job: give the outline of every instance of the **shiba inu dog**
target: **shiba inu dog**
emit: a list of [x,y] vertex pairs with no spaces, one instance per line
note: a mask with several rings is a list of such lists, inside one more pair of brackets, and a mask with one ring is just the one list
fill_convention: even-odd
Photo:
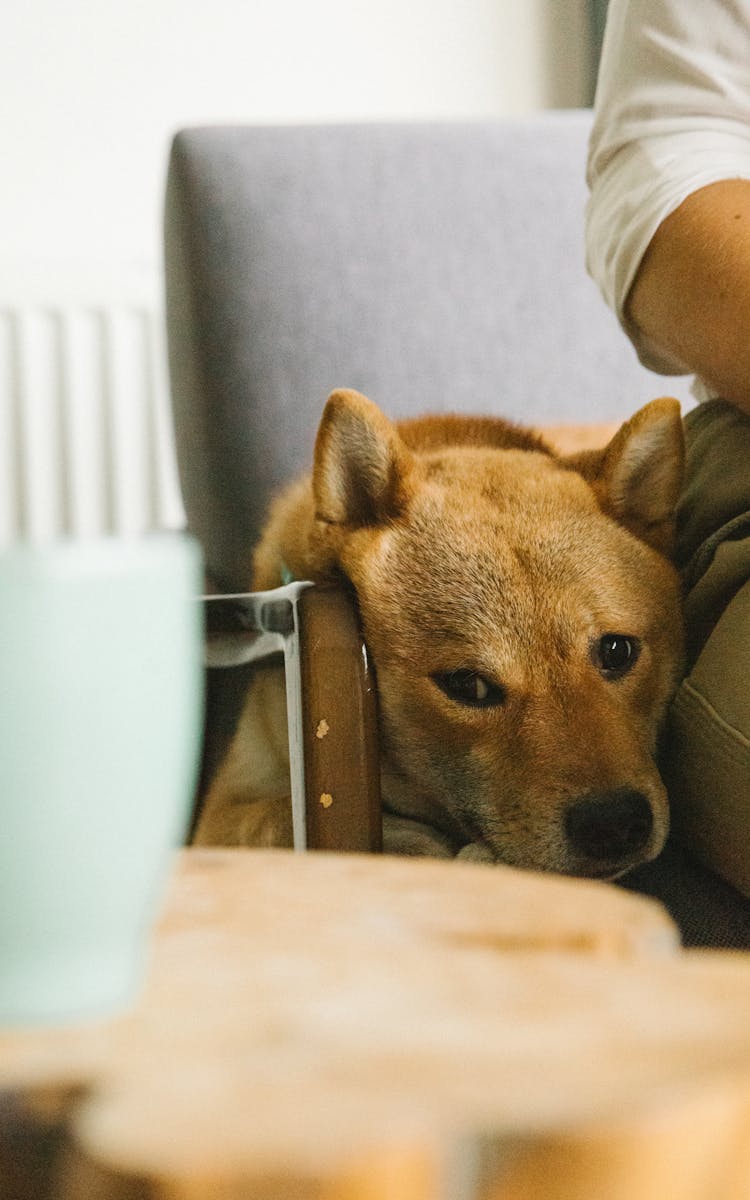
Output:
[[[682,648],[679,580],[668,558],[685,459],[679,402],[660,398],[638,411],[602,450],[559,456],[536,434],[498,419],[436,415],[394,424],[372,402],[354,391],[333,392],[319,424],[312,475],[295,482],[276,499],[254,560],[254,588],[278,586],[286,568],[298,579],[349,581],[378,680],[385,849],[393,852],[476,858],[591,877],[611,878],[659,853],[668,829],[668,802],[655,760],[659,727],[679,678]],[[252,689],[232,744],[207,797],[195,840],[202,844],[290,844],[283,687],[279,671],[261,670]]]

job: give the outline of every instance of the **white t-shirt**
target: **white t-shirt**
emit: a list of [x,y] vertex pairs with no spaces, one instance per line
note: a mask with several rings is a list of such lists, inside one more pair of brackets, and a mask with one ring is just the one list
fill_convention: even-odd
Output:
[[642,256],[658,226],[689,194],[710,183],[727,178],[750,178],[750,0],[610,0],[596,99],[587,175],[590,191],[586,217],[587,267],[633,342],[644,365],[665,374],[686,373],[686,367],[656,348],[624,321],[623,308]]

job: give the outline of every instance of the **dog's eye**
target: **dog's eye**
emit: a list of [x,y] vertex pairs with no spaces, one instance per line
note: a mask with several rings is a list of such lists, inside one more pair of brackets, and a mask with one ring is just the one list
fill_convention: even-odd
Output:
[[600,638],[596,644],[594,654],[595,664],[605,677],[609,679],[615,679],[621,677],[633,667],[638,657],[640,648],[637,639],[626,635],[614,633],[607,633]]
[[506,699],[504,689],[481,674],[469,669],[460,669],[455,671],[433,675],[433,680],[446,696],[455,702],[465,706],[483,708],[501,705]]

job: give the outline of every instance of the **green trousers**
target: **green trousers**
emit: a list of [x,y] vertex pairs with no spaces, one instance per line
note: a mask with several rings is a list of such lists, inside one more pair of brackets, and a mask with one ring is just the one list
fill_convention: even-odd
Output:
[[677,561],[684,581],[687,646],[687,673],[673,704],[666,731],[663,766],[670,797],[674,838],[700,861],[750,898],[750,418],[721,400],[696,407],[686,418],[687,480],[678,515]]

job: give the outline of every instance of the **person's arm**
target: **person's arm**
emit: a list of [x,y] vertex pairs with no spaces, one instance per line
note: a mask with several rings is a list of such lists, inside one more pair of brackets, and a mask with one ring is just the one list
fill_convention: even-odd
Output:
[[696,373],[712,395],[724,395],[745,407],[750,405],[750,33],[750,0],[704,0],[700,5],[678,0],[611,0],[596,97],[587,173],[590,190],[586,225],[587,265],[647,367],[665,374]]
[[685,371],[698,373],[711,390],[750,413],[750,180],[728,179],[706,186],[686,198],[659,226],[642,260],[625,305],[625,321],[652,352],[684,364]]

